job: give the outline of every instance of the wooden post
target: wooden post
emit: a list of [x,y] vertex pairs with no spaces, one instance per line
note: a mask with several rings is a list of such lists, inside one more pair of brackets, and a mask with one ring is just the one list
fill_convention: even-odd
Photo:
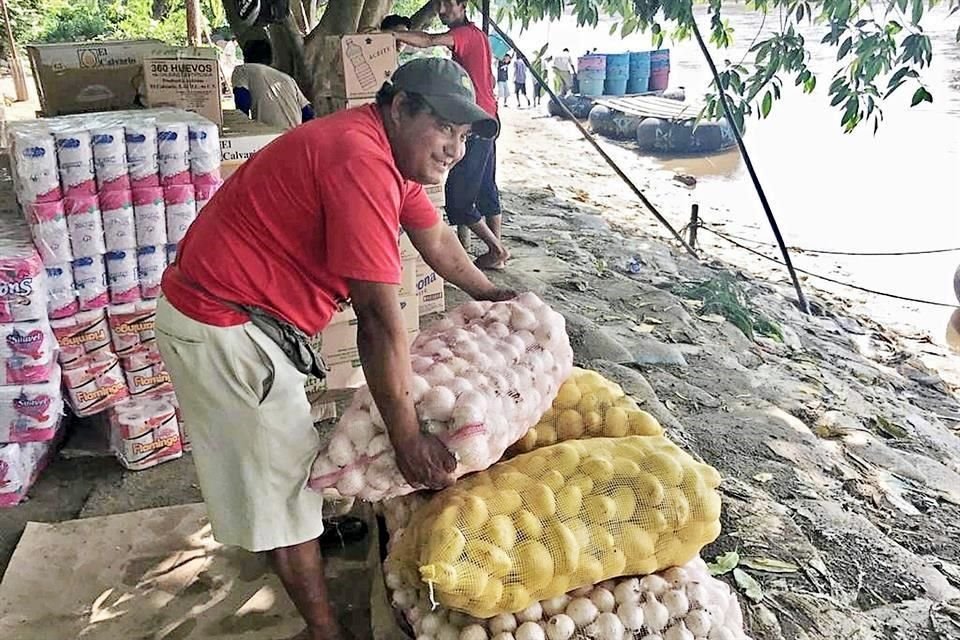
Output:
[[483,19],[483,31],[485,35],[489,35],[490,19],[490,0],[482,0],[481,6],[481,10]]
[[193,46],[199,46],[201,38],[201,29],[200,27],[202,15],[199,0],[186,0],[185,4],[186,10],[187,38],[188,45]]
[[696,251],[697,236],[699,221],[699,205],[695,203],[692,206],[690,218],[688,226],[688,245]]
[[17,50],[13,34],[9,16],[5,0],[0,0],[0,8],[5,26],[7,56],[15,86],[16,99],[19,103],[28,100],[28,94],[25,76]]

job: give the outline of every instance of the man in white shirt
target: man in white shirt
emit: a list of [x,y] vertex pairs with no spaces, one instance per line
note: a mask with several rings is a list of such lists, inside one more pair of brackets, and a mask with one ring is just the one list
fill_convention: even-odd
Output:
[[574,69],[568,48],[564,48],[561,54],[555,56],[552,64],[555,75],[561,84],[559,94],[564,96],[573,87],[573,81]]
[[232,76],[233,92],[237,108],[253,118],[268,125],[286,130],[294,127],[314,117],[316,113],[292,77],[270,66],[272,61],[272,51],[268,42],[262,40],[250,41],[243,46],[244,63],[234,69]]

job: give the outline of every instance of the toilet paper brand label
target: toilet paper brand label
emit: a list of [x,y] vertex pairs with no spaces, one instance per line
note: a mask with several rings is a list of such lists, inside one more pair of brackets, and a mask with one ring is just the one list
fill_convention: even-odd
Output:
[[8,299],[17,297],[30,296],[34,291],[34,279],[32,276],[22,277],[22,278],[10,281],[0,281],[0,299]]
[[20,414],[36,420],[41,423],[49,419],[47,413],[51,404],[52,400],[49,395],[43,394],[32,397],[28,396],[25,392],[13,400],[13,408]]
[[28,332],[23,332],[15,328],[6,338],[7,344],[14,353],[31,357],[38,360],[42,355],[41,351],[44,343],[44,335],[41,330],[35,329]]

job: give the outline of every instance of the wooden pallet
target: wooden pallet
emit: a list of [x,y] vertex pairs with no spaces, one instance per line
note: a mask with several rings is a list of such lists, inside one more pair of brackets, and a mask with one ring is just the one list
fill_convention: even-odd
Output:
[[650,117],[679,122],[695,119],[703,108],[703,104],[685,102],[654,96],[636,95],[638,96],[610,97],[602,97],[594,99],[594,103],[626,114],[644,118]]

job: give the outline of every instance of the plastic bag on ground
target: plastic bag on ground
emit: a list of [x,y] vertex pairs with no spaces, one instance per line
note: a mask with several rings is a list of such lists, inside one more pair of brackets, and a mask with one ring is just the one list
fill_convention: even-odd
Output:
[[622,575],[646,574],[688,562],[720,534],[719,472],[709,466],[698,462],[663,436],[573,440],[522,455],[460,480],[457,484],[436,494],[419,510],[387,557],[387,570],[400,574],[407,584],[427,583],[440,604],[480,617],[519,611],[540,600],[559,596],[572,589]]
[[[563,317],[529,292],[507,302],[470,302],[456,308],[446,317],[420,333],[410,349],[414,376],[412,391],[422,430],[440,438],[459,458],[455,477],[488,468],[542,416],[571,370],[573,357]],[[378,501],[415,491],[400,474],[386,428],[367,387],[361,388],[336,426],[327,447],[321,451],[312,467],[310,487],[327,495]]]
[[621,387],[594,371],[574,368],[571,375],[562,385],[550,408],[545,412],[536,425],[508,450],[509,456],[568,440],[596,437],[621,437],[634,435],[651,436],[663,434],[663,429],[656,418],[641,409],[635,400],[625,394]]

